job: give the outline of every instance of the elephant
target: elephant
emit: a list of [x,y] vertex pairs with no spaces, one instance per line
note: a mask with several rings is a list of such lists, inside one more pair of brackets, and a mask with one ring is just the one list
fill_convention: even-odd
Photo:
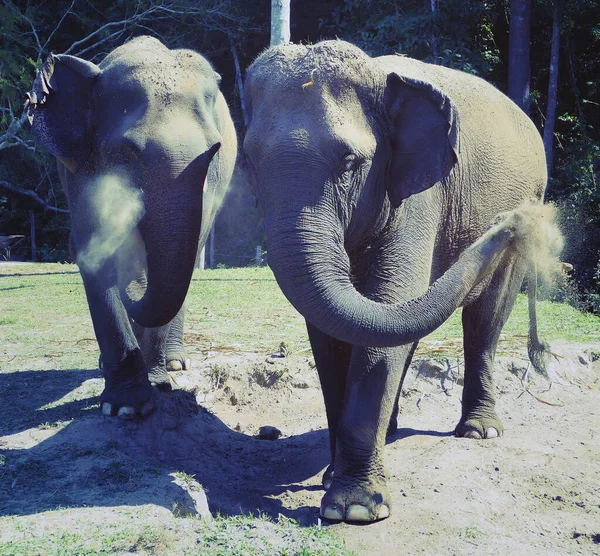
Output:
[[[268,262],[284,295],[306,320],[307,330],[323,392],[330,436],[331,462],[323,476],[324,493],[319,515],[334,521],[369,522],[387,517],[392,509],[383,456],[386,438],[397,429],[398,399],[404,378],[419,340],[444,322],[458,306],[462,306],[465,368],[462,414],[454,432],[457,437],[484,439],[500,436],[504,430],[496,412],[492,372],[497,342],[531,264],[526,252],[515,247],[509,227],[501,221],[522,205],[541,208],[547,180],[543,143],[532,121],[500,91],[476,76],[398,55],[372,57],[344,40],[330,40],[311,45],[273,46],[261,54],[246,71],[245,86],[249,120],[243,144],[243,158],[248,178],[265,216]],[[532,349],[542,353],[548,348],[532,333]]]
[[99,347],[105,384],[100,398],[102,413],[128,418],[149,413],[155,405],[157,389],[171,390],[167,369],[186,367],[183,345],[184,301],[190,284],[197,254],[204,244],[232,176],[237,152],[237,137],[226,101],[219,89],[220,77],[202,55],[187,49],[169,49],[154,37],[140,36],[114,49],[98,65],[72,55],[50,55],[42,66],[27,97],[26,106],[36,141],[57,158],[60,179],[67,197],[71,223],[70,250],[80,270]]

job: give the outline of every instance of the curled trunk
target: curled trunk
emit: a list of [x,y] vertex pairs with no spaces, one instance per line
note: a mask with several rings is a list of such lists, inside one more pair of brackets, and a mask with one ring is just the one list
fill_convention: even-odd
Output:
[[269,261],[282,291],[299,312],[310,322],[324,332],[340,340],[356,345],[376,347],[390,347],[414,342],[435,330],[459,307],[469,292],[491,271],[510,243],[513,235],[509,227],[497,225],[465,251],[457,262],[421,296],[403,303],[389,304],[377,302],[364,297],[354,288],[349,276],[349,261],[340,238],[325,237],[322,232],[304,228],[300,231],[272,234],[269,243]]
[[121,286],[121,297],[129,315],[134,321],[145,327],[157,327],[165,325],[173,319],[183,304],[187,293],[193,272],[200,234],[202,207],[203,186],[210,163],[220,146],[218,142],[206,152],[194,160],[178,177],[168,191],[161,191],[158,198],[152,198],[152,192],[148,192],[146,200],[146,213],[139,226],[146,253],[146,272],[135,280]]

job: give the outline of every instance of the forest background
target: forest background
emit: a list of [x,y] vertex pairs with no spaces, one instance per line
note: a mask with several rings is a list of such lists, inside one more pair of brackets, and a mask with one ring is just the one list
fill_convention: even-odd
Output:
[[[544,138],[550,173],[547,199],[558,203],[567,244],[562,259],[574,264],[573,281],[577,294],[560,292],[581,308],[600,313],[600,30],[600,6],[598,0],[291,0],[291,41],[298,43],[338,37],[354,43],[373,56],[400,52],[427,62],[449,66],[481,76],[511,96],[532,118]],[[222,76],[222,87],[241,139],[244,134],[245,119],[242,83],[245,70],[269,43],[271,0],[66,0],[26,1],[0,0],[0,236],[25,235],[25,239],[11,254],[16,258],[53,262],[69,261],[68,241],[69,223],[66,200],[60,186],[53,157],[35,145],[22,109],[25,97],[39,67],[49,53],[70,53],[98,63],[112,49],[138,34],[154,35],[171,48],[193,48],[207,57]],[[243,266],[254,262],[257,246],[266,249],[262,221],[242,174],[237,174],[215,225],[212,265]]]

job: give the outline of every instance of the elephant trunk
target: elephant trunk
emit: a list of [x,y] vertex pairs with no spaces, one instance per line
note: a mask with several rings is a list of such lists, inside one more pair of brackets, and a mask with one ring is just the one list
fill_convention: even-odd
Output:
[[284,294],[305,319],[330,336],[351,344],[374,347],[390,347],[414,342],[435,330],[459,307],[472,288],[488,274],[511,241],[512,232],[505,227],[498,226],[490,230],[477,242],[464,252],[458,261],[420,297],[401,303],[389,304],[374,301],[363,296],[354,287],[350,278],[350,262],[344,247],[342,230],[324,229],[322,216],[318,217],[313,209],[299,216],[267,218],[267,230],[269,263]]
[[220,147],[220,142],[216,144],[186,167],[173,182],[167,191],[163,190],[154,198],[153,191],[147,191],[144,202],[146,211],[139,227],[146,251],[146,272],[134,280],[120,287],[121,297],[129,315],[134,321],[145,327],[157,327],[165,325],[173,319],[183,304],[190,284],[198,249],[201,225],[203,186],[210,162]]

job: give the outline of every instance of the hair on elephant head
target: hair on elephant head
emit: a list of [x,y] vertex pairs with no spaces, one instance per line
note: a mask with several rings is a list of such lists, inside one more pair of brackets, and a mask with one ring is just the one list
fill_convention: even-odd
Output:
[[[137,346],[128,318],[145,327],[166,327],[180,312],[189,286],[197,254],[203,244],[232,175],[237,148],[235,132],[225,100],[219,89],[220,77],[204,57],[190,50],[171,50],[153,37],[139,37],[116,48],[98,64],[70,55],[52,55],[43,63],[26,101],[36,140],[59,159],[59,173],[68,198],[71,220],[71,247],[84,279],[90,310],[100,345],[106,376],[132,364]],[[107,378],[107,389],[117,391]],[[114,407],[127,403],[115,400]]]
[[390,503],[382,457],[386,430],[394,431],[399,389],[417,341],[442,323],[462,304],[466,368],[463,412],[456,435],[490,438],[503,432],[495,411],[491,369],[499,333],[513,305],[529,263],[529,251],[517,248],[523,240],[523,222],[531,217],[538,227],[542,218],[524,210],[488,230],[498,213],[510,213],[532,199],[539,207],[547,180],[543,144],[531,120],[498,90],[475,76],[397,55],[373,58],[347,42],[336,40],[310,45],[274,46],[259,56],[246,73],[245,88],[250,117],[243,146],[247,167],[265,217],[269,262],[284,293],[306,320],[325,399],[330,430],[332,463],[323,480],[329,488],[320,506],[323,517],[353,521],[371,521],[389,515]]

